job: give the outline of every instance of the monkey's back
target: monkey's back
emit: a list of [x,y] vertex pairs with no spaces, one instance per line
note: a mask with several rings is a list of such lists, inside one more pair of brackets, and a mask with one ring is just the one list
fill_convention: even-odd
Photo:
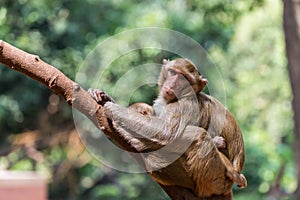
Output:
[[198,98],[199,103],[200,119],[201,117],[200,123],[200,127],[203,127],[208,132],[211,137],[220,136],[224,138],[226,143],[226,148],[219,150],[226,155],[233,164],[237,171],[239,172],[243,169],[245,157],[244,152],[244,143],[242,133],[240,128],[235,118],[231,112],[220,102],[215,98],[209,95],[203,93],[199,93]]

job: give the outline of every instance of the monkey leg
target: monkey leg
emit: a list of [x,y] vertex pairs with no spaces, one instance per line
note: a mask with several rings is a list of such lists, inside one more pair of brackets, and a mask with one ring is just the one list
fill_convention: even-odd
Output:
[[186,152],[187,156],[187,161],[186,161],[188,172],[193,178],[193,179],[196,184],[196,191],[198,196],[206,196],[228,194],[231,192],[232,185],[235,181],[239,185],[244,184],[244,180],[238,172],[234,168],[232,164],[225,155],[220,152],[216,147],[211,137],[203,128],[192,126],[187,126],[182,136],[183,140],[194,140],[194,142]]
[[219,156],[226,168],[226,175],[235,182],[238,184],[236,185],[240,188],[243,188],[247,186],[247,181],[244,175],[237,172],[230,161],[229,161],[227,157],[217,149],[218,150],[216,150]]

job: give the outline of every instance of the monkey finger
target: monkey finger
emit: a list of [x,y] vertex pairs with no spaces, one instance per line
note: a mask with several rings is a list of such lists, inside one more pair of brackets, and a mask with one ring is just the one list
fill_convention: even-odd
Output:
[[97,103],[101,104],[102,100],[102,95],[103,91],[98,89],[94,89],[90,88],[89,90],[88,88],[88,92],[94,99],[94,101],[95,99]]
[[224,138],[220,136],[215,136],[213,139],[213,141],[216,147],[219,148],[226,148],[226,143]]
[[100,94],[103,104],[107,103],[105,102],[110,102],[115,103],[114,99],[112,98],[103,91],[102,90]]
[[100,89],[94,89],[90,88],[89,90],[88,88],[88,93],[92,96],[97,103],[103,106],[106,102],[113,102],[115,101],[102,90]]

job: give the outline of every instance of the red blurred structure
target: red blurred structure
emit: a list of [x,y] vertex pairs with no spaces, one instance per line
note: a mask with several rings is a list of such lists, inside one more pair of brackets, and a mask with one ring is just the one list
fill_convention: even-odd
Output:
[[34,172],[7,171],[0,171],[0,200],[47,200],[47,185],[46,178]]

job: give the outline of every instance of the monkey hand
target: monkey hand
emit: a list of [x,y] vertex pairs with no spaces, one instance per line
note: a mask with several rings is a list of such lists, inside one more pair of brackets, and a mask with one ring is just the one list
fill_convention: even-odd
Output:
[[88,93],[95,99],[98,104],[103,106],[106,102],[113,102],[115,101],[102,90],[98,89],[94,89],[90,88],[89,90],[88,88]]
[[220,149],[221,148],[226,148],[226,143],[224,138],[220,136],[215,136],[213,139],[213,141],[216,147]]

